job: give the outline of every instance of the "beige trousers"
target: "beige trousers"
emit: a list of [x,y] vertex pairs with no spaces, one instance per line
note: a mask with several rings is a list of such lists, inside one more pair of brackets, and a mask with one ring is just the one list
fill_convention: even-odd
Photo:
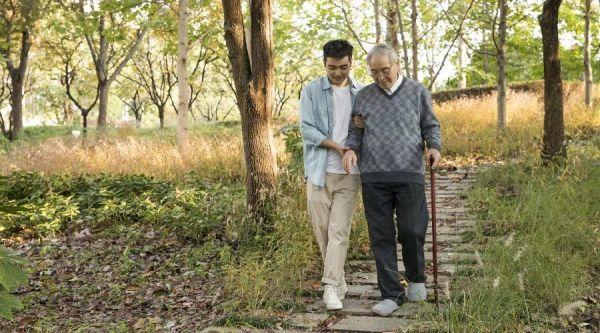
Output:
[[358,191],[360,186],[360,175],[331,174],[327,172],[324,187],[320,188],[307,181],[307,206],[313,228],[324,263],[322,283],[339,285],[343,281],[344,273],[344,265],[347,253],[352,217],[356,204]]

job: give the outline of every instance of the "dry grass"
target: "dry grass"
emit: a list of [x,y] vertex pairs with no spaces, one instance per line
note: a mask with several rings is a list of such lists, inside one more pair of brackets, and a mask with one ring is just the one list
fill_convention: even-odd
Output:
[[[496,129],[497,114],[496,94],[480,99],[462,99],[436,105],[436,112],[442,125],[442,133],[445,155],[458,156],[483,156],[498,159],[516,157],[539,153],[543,131],[543,99],[534,93],[508,92],[507,97],[507,127],[502,133]],[[565,91],[564,115],[567,138],[586,138],[600,130],[600,119],[597,106],[595,111],[586,108],[583,104],[583,92],[580,85]]]
[[[0,155],[0,174],[7,174],[15,170],[39,171],[50,174],[67,172],[74,173],[96,173],[103,172],[114,173],[143,174],[165,178],[180,177],[184,172],[195,171],[208,180],[220,181],[229,180],[235,181],[244,178],[243,150],[239,130],[199,132],[191,135],[188,153],[179,155],[172,135],[161,133],[150,135],[141,135],[133,129],[119,131],[107,138],[83,140],[70,138],[53,138],[37,144],[22,144],[4,155]],[[478,99],[462,99],[436,105],[435,109],[442,125],[444,155],[455,160],[463,158],[471,161],[475,159],[500,159],[539,155],[543,125],[543,99],[536,94],[509,92],[507,98],[507,128],[502,133],[496,130],[496,95]],[[568,138],[587,138],[600,131],[600,98],[596,98],[594,110],[586,109],[583,103],[582,85],[568,85],[565,94],[565,123]],[[285,162],[286,158],[280,136],[276,141],[279,160]],[[296,112],[277,122],[298,123]],[[598,86],[595,96],[600,96]]]
[[163,137],[118,137],[95,140],[85,140],[69,138],[52,138],[38,145],[24,145],[7,154],[0,162],[0,173],[5,174],[15,170],[39,171],[49,174],[68,172],[73,173],[98,173],[102,172],[122,174],[144,174],[168,179],[180,176],[185,172],[194,171],[214,180],[239,179],[244,175],[241,140],[240,136],[228,134],[224,135],[210,136],[193,135],[190,139],[189,148],[185,154],[180,154],[175,143]]

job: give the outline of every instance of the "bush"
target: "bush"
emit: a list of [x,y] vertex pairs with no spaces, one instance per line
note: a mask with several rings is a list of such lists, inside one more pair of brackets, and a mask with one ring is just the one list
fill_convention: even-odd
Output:
[[[26,261],[15,252],[0,245],[0,317],[7,319],[12,319],[12,311],[15,309],[21,309],[22,305],[18,299],[12,294],[17,287],[28,282],[27,276],[22,268]],[[0,213],[7,215],[14,215],[14,213],[22,211],[22,209],[14,206],[2,205],[4,206],[0,206]]]
[[213,230],[219,226],[224,226],[226,221],[243,210],[244,194],[243,187],[202,184],[192,175],[183,181],[173,182],[140,175],[113,175],[109,174],[87,175],[59,175],[47,176],[37,173],[16,172],[8,176],[0,177],[0,199],[25,207],[25,212],[18,216],[9,215],[0,217],[0,227],[13,233],[23,229],[30,229],[36,234],[41,236],[61,231],[73,221],[88,221],[94,226],[99,227],[117,223],[124,224],[145,223],[166,227],[184,238],[201,241]]
[[301,172],[303,167],[303,142],[299,126],[290,124],[283,127],[282,128],[279,133],[283,136],[283,140],[285,147],[286,152],[290,155],[290,161],[288,166],[288,170],[293,171],[297,171]]
[[4,152],[8,152],[10,148],[10,143],[8,139],[3,135],[0,132],[0,154]]

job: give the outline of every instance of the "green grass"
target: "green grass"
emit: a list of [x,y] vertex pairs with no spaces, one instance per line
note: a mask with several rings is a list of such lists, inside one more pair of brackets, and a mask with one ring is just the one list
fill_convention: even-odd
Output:
[[558,324],[550,318],[557,317],[557,310],[563,305],[585,295],[594,288],[595,283],[590,273],[600,271],[600,259],[598,252],[600,241],[598,230],[600,224],[598,187],[600,189],[600,141],[596,138],[585,147],[571,149],[569,161],[564,168],[540,168],[537,158],[517,164],[493,168],[481,174],[477,185],[469,195],[469,199],[480,220],[478,233],[474,242],[479,243],[485,268],[469,276],[459,278],[452,291],[452,302],[448,313],[451,330],[463,332],[510,332],[523,330],[525,325],[541,328]]

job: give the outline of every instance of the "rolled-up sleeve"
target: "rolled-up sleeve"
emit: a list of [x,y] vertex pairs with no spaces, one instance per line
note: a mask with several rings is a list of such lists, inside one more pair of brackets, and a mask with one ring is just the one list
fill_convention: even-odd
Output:
[[432,148],[441,151],[441,147],[442,141],[441,136],[440,125],[438,120],[433,112],[432,107],[431,95],[427,89],[423,87],[420,94],[420,126],[423,140],[426,142],[428,148]]
[[300,115],[301,123],[300,127],[302,135],[304,142],[311,145],[318,146],[328,137],[324,134],[317,128],[315,120],[311,93],[309,88],[305,87],[301,92],[300,103]]

